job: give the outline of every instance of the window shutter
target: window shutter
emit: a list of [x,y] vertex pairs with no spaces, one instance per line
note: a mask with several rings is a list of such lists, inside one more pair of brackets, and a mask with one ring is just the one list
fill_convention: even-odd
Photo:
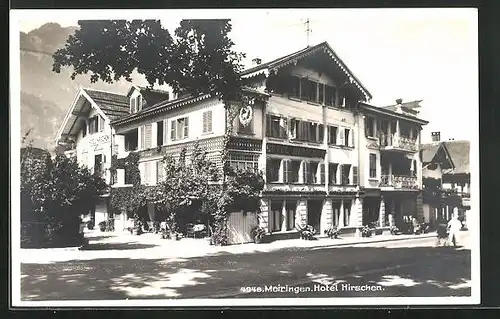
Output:
[[167,144],[168,128],[168,122],[167,120],[163,120],[163,144]]
[[353,178],[352,184],[357,185],[359,184],[358,177],[358,167],[356,166],[352,166]]
[[322,143],[324,142],[324,126],[323,124],[319,124],[319,142]]
[[171,139],[172,141],[176,140],[176,122],[177,121],[173,120],[171,122]]
[[136,113],[136,100],[135,98],[131,98],[130,105],[131,103],[131,105],[130,109],[131,113]]
[[297,130],[296,125],[296,121],[295,119],[291,119],[290,122],[290,137],[291,139],[295,139],[296,138]]
[[283,165],[283,181],[284,183],[288,183],[289,179],[289,160],[284,160]]
[[138,95],[137,98],[137,109],[138,111],[142,110],[143,101],[142,99],[142,95]]
[[203,125],[202,131],[203,133],[207,133],[208,131],[208,112],[203,112],[202,119],[202,127]]
[[144,126],[144,133],[145,137],[144,138],[145,144],[145,149],[151,148],[152,144],[152,125],[150,124],[148,124]]
[[350,135],[350,140],[349,145],[352,147],[354,147],[354,130],[350,130],[349,137]]
[[210,110],[211,111],[207,111],[207,132],[212,132],[212,111]]
[[189,120],[188,122],[189,118],[187,116],[184,121],[183,136],[183,138],[187,138],[189,134]]
[[320,184],[324,184],[325,182],[325,164],[323,163],[321,163],[319,164],[320,168]]
[[102,116],[100,115],[98,115],[98,132],[102,132],[104,129],[104,120]]
[[303,182],[304,184],[308,184],[310,182],[309,177],[309,163],[307,162],[303,162]]
[[340,129],[338,130],[339,134],[339,143],[340,145],[344,145],[344,129]]

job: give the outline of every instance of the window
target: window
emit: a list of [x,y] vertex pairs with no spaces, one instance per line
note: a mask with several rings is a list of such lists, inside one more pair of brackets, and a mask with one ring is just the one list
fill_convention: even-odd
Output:
[[157,146],[159,146],[163,145],[164,141],[163,139],[164,135],[164,121],[160,121],[158,122],[157,123]]
[[271,201],[270,218],[269,217],[270,223],[270,227],[269,227],[272,232],[276,232],[281,231],[283,215],[282,212],[282,206],[283,202],[281,201]]
[[309,162],[305,162],[305,160],[302,164],[302,180],[303,184],[308,184],[312,182],[313,180],[311,172],[311,165]]
[[291,76],[289,79],[290,91],[290,97],[300,98],[301,83],[301,79],[300,78],[295,76]]
[[338,128],[334,126],[328,126],[328,144],[332,145],[336,145],[337,143],[337,134]]
[[287,201],[286,204],[287,221],[287,225],[286,226],[287,230],[292,230],[295,228],[295,224],[296,206],[296,202],[293,202]]
[[130,99],[130,112],[132,113],[136,113],[143,109],[142,108],[144,101],[142,97],[142,95],[138,95],[135,97]]
[[279,116],[268,114],[266,116],[266,135],[269,137],[277,138],[281,138],[283,139],[287,137],[287,119]]
[[337,183],[337,172],[338,164],[336,163],[329,163],[329,173],[328,171],[329,179],[329,184],[334,185],[338,184]]
[[283,182],[285,183],[289,183],[292,176],[291,171],[291,161],[289,160],[284,160],[282,161],[283,173]]
[[317,102],[318,98],[317,97],[317,83],[306,78],[302,78],[301,81],[301,99],[304,100],[313,102]]
[[208,111],[203,112],[203,117],[202,121],[203,129],[203,133],[211,133],[212,131],[212,111],[210,110]]
[[89,132],[87,133],[92,134],[97,133],[99,130],[99,124],[98,115],[95,116],[89,119]]
[[335,104],[335,102],[336,88],[332,86],[326,85],[325,86],[325,95],[324,99],[325,101],[325,105],[330,106],[334,106]]
[[82,120],[81,122],[82,128],[82,137],[85,137],[87,134],[87,125],[86,121]]
[[133,151],[137,150],[138,146],[138,129],[135,129],[125,134],[125,150],[128,151]]
[[375,119],[370,117],[366,117],[365,120],[365,132],[367,137],[373,137],[375,136],[374,127],[374,121]]
[[299,183],[299,174],[301,162],[296,160],[292,160],[290,161],[289,162],[289,168],[290,172],[288,178],[288,182],[291,183]]
[[266,178],[268,183],[277,182],[279,182],[279,173],[281,161],[280,159],[268,159],[267,161]]
[[350,134],[350,129],[346,129],[348,128],[344,129],[345,130],[344,139],[344,146],[350,146],[349,140]]
[[243,153],[242,151],[241,153],[237,152],[231,152],[229,155],[229,165],[234,168],[236,169],[243,170],[247,170],[255,172],[258,172],[258,159],[259,155],[257,154]]
[[102,116],[98,115],[98,132],[103,132],[104,130],[104,118]]
[[300,141],[310,142],[317,143],[322,143],[324,139],[324,125],[322,124],[314,123],[305,121],[301,121],[296,119],[291,119],[291,137]]
[[154,163],[150,161],[148,162],[144,162],[143,164],[142,177],[141,175],[142,184],[146,185],[150,185],[151,183],[151,164]]
[[97,154],[99,155],[95,155],[94,162],[94,174],[99,175],[101,175],[103,171],[103,155],[101,154]]
[[180,118],[176,120],[172,120],[171,123],[171,140],[178,140],[183,139],[188,137],[189,130],[188,119],[187,117],[183,117],[185,118]]
[[321,83],[318,84],[319,87],[318,92],[319,94],[318,99],[318,103],[323,104],[325,103],[324,91],[325,85]]
[[341,185],[348,185],[350,184],[350,180],[349,178],[351,166],[350,164],[344,164],[342,165],[341,166]]
[[377,174],[376,166],[377,164],[377,155],[372,153],[370,154],[369,155],[369,177],[372,178],[376,178]]

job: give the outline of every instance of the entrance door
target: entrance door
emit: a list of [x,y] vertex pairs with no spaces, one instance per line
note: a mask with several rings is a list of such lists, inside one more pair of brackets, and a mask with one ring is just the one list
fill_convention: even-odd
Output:
[[321,234],[320,224],[323,201],[321,200],[308,200],[307,204],[308,218],[308,225],[309,225],[313,226],[317,233],[317,234]]

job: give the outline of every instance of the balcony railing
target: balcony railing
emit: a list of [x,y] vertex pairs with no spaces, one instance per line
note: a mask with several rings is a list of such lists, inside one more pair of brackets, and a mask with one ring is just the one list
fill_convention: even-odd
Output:
[[380,141],[381,148],[398,149],[417,152],[418,150],[417,139],[411,138],[405,136],[394,134],[389,135],[381,133],[379,137]]
[[406,176],[386,175],[382,175],[381,178],[380,187],[391,187],[399,189],[418,189],[419,187],[417,179],[417,177]]

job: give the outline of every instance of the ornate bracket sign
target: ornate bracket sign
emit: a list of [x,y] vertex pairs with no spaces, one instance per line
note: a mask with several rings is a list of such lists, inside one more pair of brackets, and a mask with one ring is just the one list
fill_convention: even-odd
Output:
[[240,108],[239,115],[239,120],[242,126],[243,125],[245,128],[250,123],[253,117],[253,110],[251,106],[249,105],[245,105]]

